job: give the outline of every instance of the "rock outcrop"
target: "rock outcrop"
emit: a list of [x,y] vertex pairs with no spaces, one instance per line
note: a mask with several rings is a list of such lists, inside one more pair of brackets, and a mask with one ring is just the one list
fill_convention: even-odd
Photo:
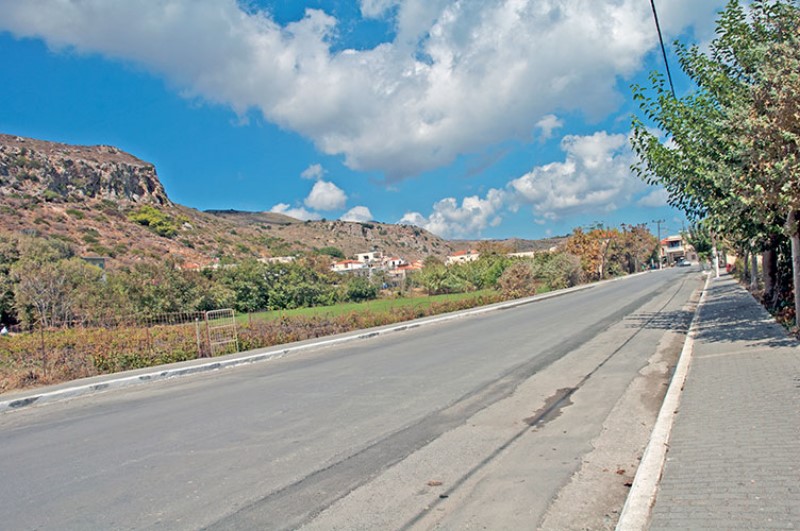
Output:
[[154,166],[116,148],[109,146],[75,146],[0,134],[0,195],[23,194],[51,200],[79,201],[88,198],[157,205],[172,205],[157,175]]

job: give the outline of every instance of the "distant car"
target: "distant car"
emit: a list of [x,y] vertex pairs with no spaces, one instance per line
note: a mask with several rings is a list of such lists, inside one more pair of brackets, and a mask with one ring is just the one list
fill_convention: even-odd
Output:
[[682,260],[677,263],[678,268],[679,267],[687,267],[693,265],[687,260]]

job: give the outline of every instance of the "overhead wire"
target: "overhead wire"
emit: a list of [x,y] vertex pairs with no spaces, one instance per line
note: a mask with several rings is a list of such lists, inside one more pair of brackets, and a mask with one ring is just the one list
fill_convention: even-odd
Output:
[[671,74],[665,46],[659,21],[655,4],[655,0],[650,0],[653,15],[660,43],[663,58],[668,79],[668,80],[673,97],[677,99]]

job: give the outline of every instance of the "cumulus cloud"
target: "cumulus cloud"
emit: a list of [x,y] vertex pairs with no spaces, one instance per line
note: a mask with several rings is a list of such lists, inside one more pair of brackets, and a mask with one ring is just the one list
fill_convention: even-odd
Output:
[[[618,77],[634,74],[657,43],[648,4],[639,0],[485,0],[477,3],[436,0],[360,0],[361,12],[368,17],[393,17],[396,39],[362,51],[336,46],[338,20],[320,10],[307,9],[303,19],[280,26],[269,13],[233,0],[164,0],[144,3],[125,0],[39,1],[0,0],[0,28],[20,37],[42,38],[54,49],[67,49],[134,62],[166,78],[186,95],[225,104],[242,114],[257,108],[267,120],[311,139],[324,154],[344,154],[346,164],[353,169],[382,171],[390,181],[449,163],[458,155],[511,139],[529,138],[532,124],[549,125],[548,117],[556,109],[599,117],[615,109],[623,98],[618,89]],[[662,3],[660,14],[667,37],[702,20],[698,31],[709,31],[713,13],[725,0],[674,0]]]
[[464,198],[461,204],[453,197],[442,199],[433,205],[431,215],[425,216],[418,212],[408,212],[399,222],[420,226],[442,237],[475,236],[488,227],[499,225],[507,212],[515,212],[522,208],[528,208],[533,212],[535,222],[541,224],[579,214],[603,214],[638,201],[639,206],[663,206],[663,190],[652,190],[631,173],[630,168],[634,155],[630,147],[627,135],[599,132],[586,136],[568,135],[562,139],[563,160],[537,166],[527,173],[509,181],[503,189],[491,189],[484,198],[473,196]]
[[645,187],[630,171],[633,155],[626,135],[619,134],[613,135],[602,131],[588,136],[568,135],[562,139],[561,146],[565,154],[565,160],[536,167],[526,174],[510,182],[508,188],[514,194],[513,201],[531,207],[535,215],[545,219],[557,219],[570,215],[589,212],[608,212],[630,202],[636,193]]
[[356,206],[351,209],[340,217],[340,221],[365,222],[373,220],[374,218],[371,212],[368,207],[362,206]]
[[437,235],[447,238],[479,234],[482,230],[499,225],[503,221],[500,212],[504,206],[505,194],[502,190],[491,189],[483,199],[477,196],[472,196],[464,198],[459,206],[457,199],[451,197],[443,199],[434,204],[432,214],[427,217],[418,212],[407,212],[398,223],[419,226]]
[[324,168],[319,164],[312,164],[301,173],[301,177],[304,179],[310,179],[315,180],[320,179],[324,176],[325,172]]
[[329,211],[344,208],[347,198],[345,192],[333,183],[325,181],[318,180],[314,185],[311,191],[304,201],[304,204],[308,207],[316,210]]
[[307,210],[303,208],[293,208],[290,204],[280,203],[273,206],[270,210],[270,212],[283,214],[300,220],[317,220],[321,219],[321,215]]

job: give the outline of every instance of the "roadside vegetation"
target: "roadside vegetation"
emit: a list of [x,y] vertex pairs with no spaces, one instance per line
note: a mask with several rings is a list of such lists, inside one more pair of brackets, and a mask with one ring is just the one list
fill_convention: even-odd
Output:
[[[711,255],[709,247],[728,247],[741,259],[736,269],[749,281],[752,289],[759,292],[765,306],[796,332],[800,306],[800,7],[795,0],[757,0],[747,3],[731,0],[717,21],[717,38],[706,48],[675,43],[681,68],[694,85],[679,98],[662,75],[653,72],[649,87],[635,86],[632,92],[643,113],[633,123],[632,144],[640,159],[635,167],[643,179],[667,189],[670,204],[683,210],[693,222],[690,241]],[[764,266],[760,284],[757,255]]]
[[245,350],[389,324],[499,302],[644,270],[653,260],[658,241],[642,226],[614,228],[597,227],[575,230],[563,247],[529,257],[508,257],[509,249],[495,242],[481,243],[479,260],[446,266],[441,260],[429,256],[421,270],[399,278],[390,278],[386,271],[376,270],[368,277],[330,272],[332,249],[299,257],[295,262],[274,264],[249,259],[202,271],[184,271],[169,262],[147,262],[105,271],[79,258],[69,244],[61,240],[15,234],[0,235],[0,320],[10,333],[0,337],[0,391],[191,359],[210,354],[202,322],[203,312],[230,307],[237,315],[238,348]]

